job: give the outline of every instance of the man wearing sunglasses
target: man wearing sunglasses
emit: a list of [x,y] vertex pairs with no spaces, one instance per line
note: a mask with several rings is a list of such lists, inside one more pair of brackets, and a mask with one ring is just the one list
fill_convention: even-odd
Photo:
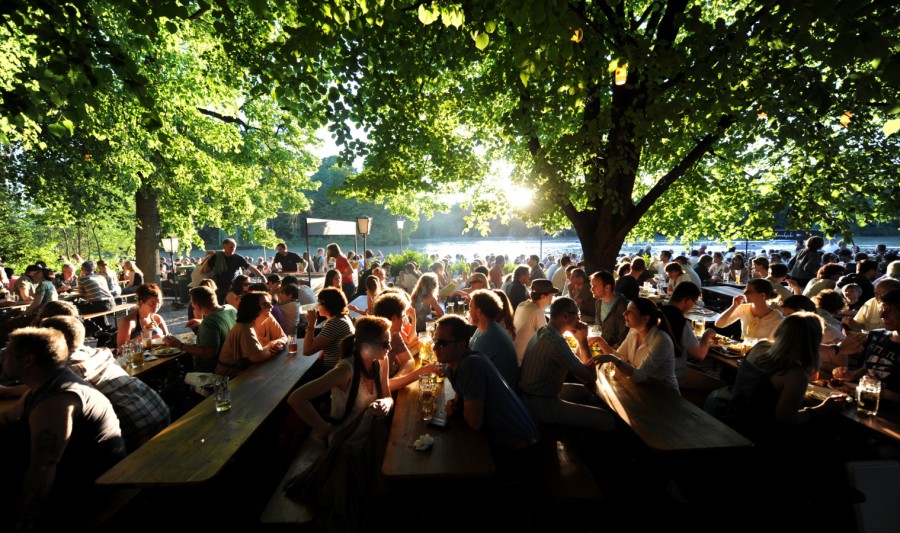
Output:
[[[572,298],[562,297],[553,302],[550,309],[550,322],[537,331],[526,348],[519,379],[519,386],[522,398],[536,421],[581,427],[604,431],[612,430],[614,426],[613,415],[601,407],[602,403],[586,386],[576,383],[565,383],[566,375],[571,373],[583,383],[593,383],[598,375],[587,342],[587,324],[581,321],[578,307]],[[577,341],[578,347],[574,352],[563,335],[569,331]]]
[[462,415],[467,425],[475,430],[484,430],[493,445],[502,449],[525,449],[537,442],[537,427],[528,410],[519,398],[503,379],[494,364],[482,354],[470,350],[468,341],[475,329],[459,316],[446,315],[437,321],[433,342],[434,353],[442,364],[447,365],[447,376],[456,393],[456,398],[446,404],[447,416]]

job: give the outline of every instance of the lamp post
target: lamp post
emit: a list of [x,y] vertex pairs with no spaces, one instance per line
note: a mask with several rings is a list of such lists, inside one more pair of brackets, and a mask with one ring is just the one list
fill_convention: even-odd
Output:
[[398,230],[400,242],[400,245],[398,253],[402,253],[402,232],[404,225],[405,221],[401,218],[398,218],[396,222]]
[[361,270],[365,270],[367,266],[366,252],[367,248],[367,237],[371,230],[371,224],[372,218],[367,216],[357,216],[357,232],[363,236],[364,246],[364,250],[362,256],[362,261],[360,262]]
[[162,239],[162,243],[164,251],[170,255],[170,261],[171,265],[172,273],[174,273],[174,253],[178,250],[179,244],[179,238],[170,236]]

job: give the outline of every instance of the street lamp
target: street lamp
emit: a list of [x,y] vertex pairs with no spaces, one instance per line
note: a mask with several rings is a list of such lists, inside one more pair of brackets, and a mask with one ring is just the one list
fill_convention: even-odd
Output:
[[164,251],[170,255],[170,262],[172,266],[172,271],[174,274],[174,253],[178,250],[179,244],[179,239],[176,237],[170,237],[162,238],[162,243]]
[[396,222],[399,234],[400,242],[400,247],[398,253],[402,253],[402,231],[404,227],[404,222],[405,222],[402,218],[398,218]]
[[357,216],[357,232],[363,236],[364,244],[364,251],[362,255],[362,261],[359,263],[362,265],[361,270],[365,270],[367,266],[366,262],[367,238],[371,231],[371,224],[372,218],[367,216]]

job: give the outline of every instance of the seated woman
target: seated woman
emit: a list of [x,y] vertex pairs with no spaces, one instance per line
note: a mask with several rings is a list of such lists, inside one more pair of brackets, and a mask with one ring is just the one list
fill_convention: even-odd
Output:
[[616,350],[600,337],[596,339],[605,354],[594,359],[599,363],[613,362],[618,370],[636,382],[652,381],[680,395],[678,383],[675,373],[675,350],[670,332],[665,330],[666,322],[661,320],[661,316],[655,304],[647,298],[639,297],[629,303],[624,316],[629,331],[623,344]]
[[235,375],[252,363],[264,362],[283,349],[286,337],[271,340],[266,343],[262,343],[257,333],[257,327],[272,319],[271,314],[272,305],[269,293],[261,291],[252,291],[243,295],[238,308],[236,324],[229,332],[220,351],[215,371],[216,374],[231,376]]
[[[440,306],[437,299],[437,277],[432,273],[424,273],[418,280],[410,297],[412,306],[416,314],[416,332],[425,332],[427,318],[431,313],[436,318],[443,316],[444,312]],[[483,283],[487,283],[486,276]]]
[[137,308],[119,321],[116,343],[117,348],[120,352],[123,345],[127,342],[140,336],[145,329],[151,331],[152,338],[158,338],[165,337],[169,332],[165,321],[161,315],[157,314],[162,304],[162,293],[159,287],[153,283],[138,285],[134,290],[137,297]]
[[[340,340],[354,333],[354,326],[348,315],[347,302],[346,297],[339,287],[327,287],[322,289],[318,295],[318,310],[312,309],[307,312],[307,327],[303,345],[303,355],[312,355],[321,351],[318,360],[310,371],[312,375],[323,374],[335,367],[341,356]],[[319,316],[326,319],[320,332],[316,335],[315,326]]]
[[468,302],[470,292],[477,290],[485,289],[489,288],[487,276],[480,273],[474,273],[469,278],[469,286],[465,288],[454,291],[451,296],[461,296]]
[[724,328],[740,320],[742,329],[742,339],[771,339],[775,329],[781,321],[783,317],[782,313],[768,305],[767,300],[775,296],[771,282],[765,279],[753,279],[748,282],[743,294],[739,294],[733,298],[733,304],[719,316],[714,325],[719,328]]
[[374,306],[374,302],[381,293],[382,291],[382,286],[379,278],[370,275],[366,279],[365,283],[366,289],[366,309],[360,309],[352,305],[348,305],[348,309],[361,315],[370,314]]
[[511,307],[511,303],[508,296],[505,292],[498,288],[496,288],[491,291],[501,300],[502,306],[501,312],[495,320],[502,325],[513,341],[516,339],[516,330],[514,322],[514,312]]
[[331,269],[327,271],[324,279],[323,288],[330,287],[341,289],[342,287],[341,278],[341,274],[336,270]]
[[804,289],[802,294],[812,299],[817,294],[823,290],[828,289],[834,289],[838,279],[844,274],[844,267],[836,263],[828,263],[819,268],[815,278],[809,280]]
[[774,342],[764,341],[753,347],[738,370],[733,396],[728,409],[727,421],[739,431],[757,442],[766,440],[778,434],[781,428],[809,422],[815,415],[837,412],[842,408],[842,399],[832,397],[813,408],[802,408],[803,401],[811,375],[819,369],[819,348],[822,338],[823,325],[819,317],[811,313],[799,312],[786,317],[773,333]]
[[226,296],[226,303],[237,309],[242,296],[244,293],[249,291],[250,283],[249,278],[244,275],[237,275],[234,279],[230,288]]
[[715,281],[719,281],[723,280],[727,272],[727,266],[724,262],[724,255],[720,252],[715,252],[712,254],[713,262],[708,268],[711,278]]
[[738,282],[738,276],[740,276],[740,283],[746,283],[749,276],[749,270],[745,263],[744,256],[739,253],[735,253],[732,258],[731,262],[725,274],[725,279],[730,282]]
[[816,312],[823,320],[825,325],[823,342],[827,344],[832,344],[838,342],[846,337],[842,331],[842,326],[840,321],[837,317],[842,311],[846,307],[846,303],[841,293],[834,290],[826,289],[817,294],[813,300],[816,305]]
[[135,293],[138,286],[142,285],[144,276],[143,272],[139,269],[134,261],[126,261],[123,265],[123,280],[121,286],[123,295]]
[[399,272],[395,283],[409,293],[412,293],[415,288],[421,273],[417,271],[417,266],[413,261],[405,264],[401,271]]
[[120,296],[122,289],[118,282],[118,277],[114,268],[109,267],[106,261],[101,259],[102,260],[97,261],[97,273],[106,279],[110,293],[115,297]]
[[[317,500],[326,502],[330,512],[328,523],[340,531],[358,530],[367,517],[360,510],[368,507],[359,499],[366,499],[376,484],[372,479],[377,455],[369,438],[375,428],[374,419],[386,416],[392,410],[393,402],[388,385],[388,367],[387,354],[391,346],[390,321],[381,317],[365,316],[358,319],[356,334],[348,336],[340,342],[340,362],[325,375],[300,387],[289,396],[288,403],[304,422],[311,426],[315,437],[328,440],[330,460],[319,463],[320,467],[296,484],[289,483],[287,490],[292,496],[301,497],[315,494]],[[331,408],[329,420],[321,417],[312,400],[331,392]]]

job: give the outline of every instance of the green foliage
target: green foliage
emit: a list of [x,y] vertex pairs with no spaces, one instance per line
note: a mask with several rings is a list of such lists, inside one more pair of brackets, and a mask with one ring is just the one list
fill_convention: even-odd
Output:
[[419,265],[419,270],[423,272],[427,271],[430,265],[430,261],[427,254],[411,250],[407,250],[400,254],[390,254],[383,260],[391,265],[391,276],[397,276],[404,266],[410,262],[414,262]]

